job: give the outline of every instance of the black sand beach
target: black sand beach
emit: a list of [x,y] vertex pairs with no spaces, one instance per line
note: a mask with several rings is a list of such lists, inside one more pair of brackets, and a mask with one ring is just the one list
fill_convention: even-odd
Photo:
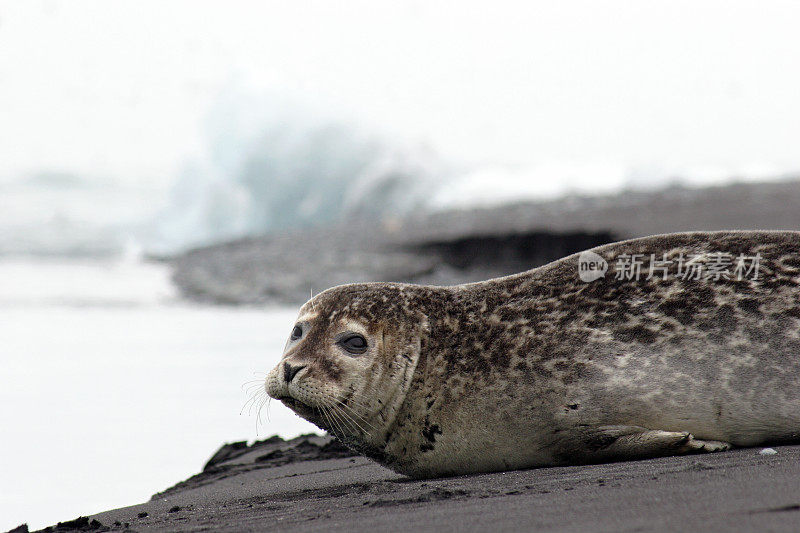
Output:
[[[148,502],[95,515],[54,530],[215,531],[356,531],[409,529],[414,531],[517,530],[558,531],[655,531],[678,530],[728,531],[798,531],[800,523],[800,446],[776,447],[777,455],[760,454],[761,448],[749,448],[709,455],[696,455],[597,465],[548,468],[426,480],[409,480],[360,457],[312,458],[323,453],[328,439],[316,437],[273,442],[241,450],[192,479],[155,496]],[[293,462],[278,465],[280,457],[292,458]]]

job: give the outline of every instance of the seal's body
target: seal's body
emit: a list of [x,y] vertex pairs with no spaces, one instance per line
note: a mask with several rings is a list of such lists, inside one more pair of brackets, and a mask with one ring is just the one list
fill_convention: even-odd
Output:
[[717,232],[673,234],[637,239],[594,248],[590,257],[607,263],[606,275],[588,282],[581,279],[578,254],[517,275],[453,287],[433,287],[388,283],[349,284],[322,292],[304,305],[281,362],[267,377],[267,392],[356,450],[401,473],[421,477],[640,458],[800,440],[800,232]]

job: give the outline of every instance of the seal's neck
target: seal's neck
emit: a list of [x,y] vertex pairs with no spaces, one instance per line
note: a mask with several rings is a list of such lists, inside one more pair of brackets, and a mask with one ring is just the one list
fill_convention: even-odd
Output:
[[392,423],[388,425],[381,451],[381,458],[372,458],[397,472],[406,473],[410,465],[404,464],[415,454],[408,454],[407,450],[420,447],[416,413],[424,411],[425,395],[425,369],[427,365],[427,358],[424,352],[419,356],[415,370],[410,378],[404,395],[396,411]]

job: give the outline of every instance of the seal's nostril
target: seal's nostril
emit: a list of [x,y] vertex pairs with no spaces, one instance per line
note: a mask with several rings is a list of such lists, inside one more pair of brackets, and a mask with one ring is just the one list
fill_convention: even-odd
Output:
[[288,363],[284,363],[284,378],[287,383],[290,383],[296,374],[305,367],[305,365],[293,366]]

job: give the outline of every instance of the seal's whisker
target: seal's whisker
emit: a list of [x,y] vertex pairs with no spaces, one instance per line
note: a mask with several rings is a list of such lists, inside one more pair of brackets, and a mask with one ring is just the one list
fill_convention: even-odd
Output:
[[366,426],[374,431],[379,431],[371,422],[358,413],[351,407],[338,400],[333,400],[338,403],[337,409],[340,411],[350,419],[352,419],[365,434],[367,433],[361,425],[362,424],[358,424],[358,418]]
[[245,393],[251,396],[255,394],[260,394],[263,390],[265,393],[264,387],[253,384],[248,387],[244,390]]
[[329,434],[333,434],[333,424],[325,408],[321,406],[320,408],[320,412],[324,422],[327,427],[327,431]]
[[266,396],[266,392],[262,389],[253,392],[243,406],[239,414],[242,414],[246,408],[248,416],[251,416],[254,407],[259,400],[263,401]]
[[[269,396],[267,396],[267,392],[265,390],[261,389],[262,390],[258,390],[253,393],[253,398],[257,399],[255,400],[261,399],[262,403],[266,400],[269,400]],[[252,405],[251,403],[251,407],[252,409]]]
[[344,419],[352,429],[356,429],[360,430],[364,435],[369,433],[358,422],[358,421],[345,410],[341,407],[345,405],[340,403],[341,406],[331,405],[335,410],[341,414]]
[[248,387],[246,391],[245,392],[250,395],[265,393],[266,392],[263,386],[255,385],[251,385],[253,386]]
[[327,415],[330,427],[329,432],[333,435],[340,438],[344,435],[340,426],[333,414],[329,408],[325,407],[325,411]]
[[354,406],[360,408],[365,411],[370,411],[371,409],[369,405],[352,397],[347,401],[350,403],[346,403],[341,400],[336,400],[336,401],[345,405],[352,408]]
[[353,405],[348,404],[340,400],[336,400],[341,406],[347,409],[355,415],[362,419],[362,420],[366,421],[366,418],[355,410],[355,407],[361,408],[364,411],[370,411],[369,406],[357,402],[353,402]]
[[247,387],[248,388],[257,385],[263,385],[264,383],[264,379],[262,378],[258,378],[260,379],[249,380],[243,383],[241,387],[243,388],[243,389]]
[[320,405],[319,409],[327,426],[328,426],[328,432],[331,433],[333,432],[333,423],[330,417],[330,415],[325,407],[326,406]]
[[248,411],[248,416],[252,416],[253,414],[254,408],[257,411],[260,406],[263,403],[264,399],[259,395],[254,396],[254,400],[250,405]]
[[267,405],[268,407],[270,398],[269,397],[265,397],[261,402],[258,408],[256,416],[256,432],[258,436],[259,426],[260,422],[261,424],[261,412],[264,406]]
[[367,435],[368,433],[359,423],[344,411],[340,411],[342,415],[353,430],[355,431],[356,429],[362,433],[362,434]]
[[[258,404],[257,416],[260,421],[260,410],[263,406],[266,401],[267,401],[267,397],[263,396],[259,393],[255,397],[260,399],[260,400]],[[253,402],[253,404],[251,404],[251,413],[253,408],[254,407],[256,402]]]
[[[345,437],[349,433],[355,430],[345,413],[341,412],[335,405],[328,405],[334,415],[339,421],[340,429],[342,437]],[[351,431],[345,431],[349,429]]]
[[[257,415],[254,422],[255,424],[255,428],[256,434],[258,437],[259,433],[260,412],[261,407],[263,404],[263,399],[259,404],[259,406],[257,410]],[[251,408],[252,410],[252,405]]]
[[267,420],[271,422],[270,415],[270,410],[272,399],[272,398],[268,396],[267,399]]
[[325,407],[331,416],[334,423],[334,428],[340,435],[344,436],[347,432],[343,431],[341,422],[338,417],[334,409],[332,409],[330,405]]
[[362,425],[363,424],[367,426],[370,429],[377,432],[380,431],[374,425],[367,421],[363,419],[359,422],[354,415],[354,413],[348,413],[345,409],[339,408],[343,415],[350,419],[366,434],[367,432]]
[[340,431],[342,431],[342,435],[349,433],[352,429],[340,411],[333,405],[328,405],[328,407],[332,413],[340,423],[339,426]]
[[377,427],[363,416],[357,412],[350,406],[346,404],[340,400],[334,400],[339,404],[344,412],[349,412],[351,417],[359,419],[366,425],[371,429],[375,431],[380,431]]
[[250,396],[245,402],[240,410],[240,413],[238,414],[242,415],[244,411],[251,402],[253,401],[254,397]]
[[[329,428],[331,424],[330,423],[323,407],[320,407],[319,409],[324,425]],[[330,433],[330,429],[327,429],[327,432]]]
[[252,392],[242,407],[240,411],[240,415],[243,414],[244,410],[248,408],[248,416],[252,415],[252,407],[262,394],[266,395],[266,391],[265,392],[263,389]]

